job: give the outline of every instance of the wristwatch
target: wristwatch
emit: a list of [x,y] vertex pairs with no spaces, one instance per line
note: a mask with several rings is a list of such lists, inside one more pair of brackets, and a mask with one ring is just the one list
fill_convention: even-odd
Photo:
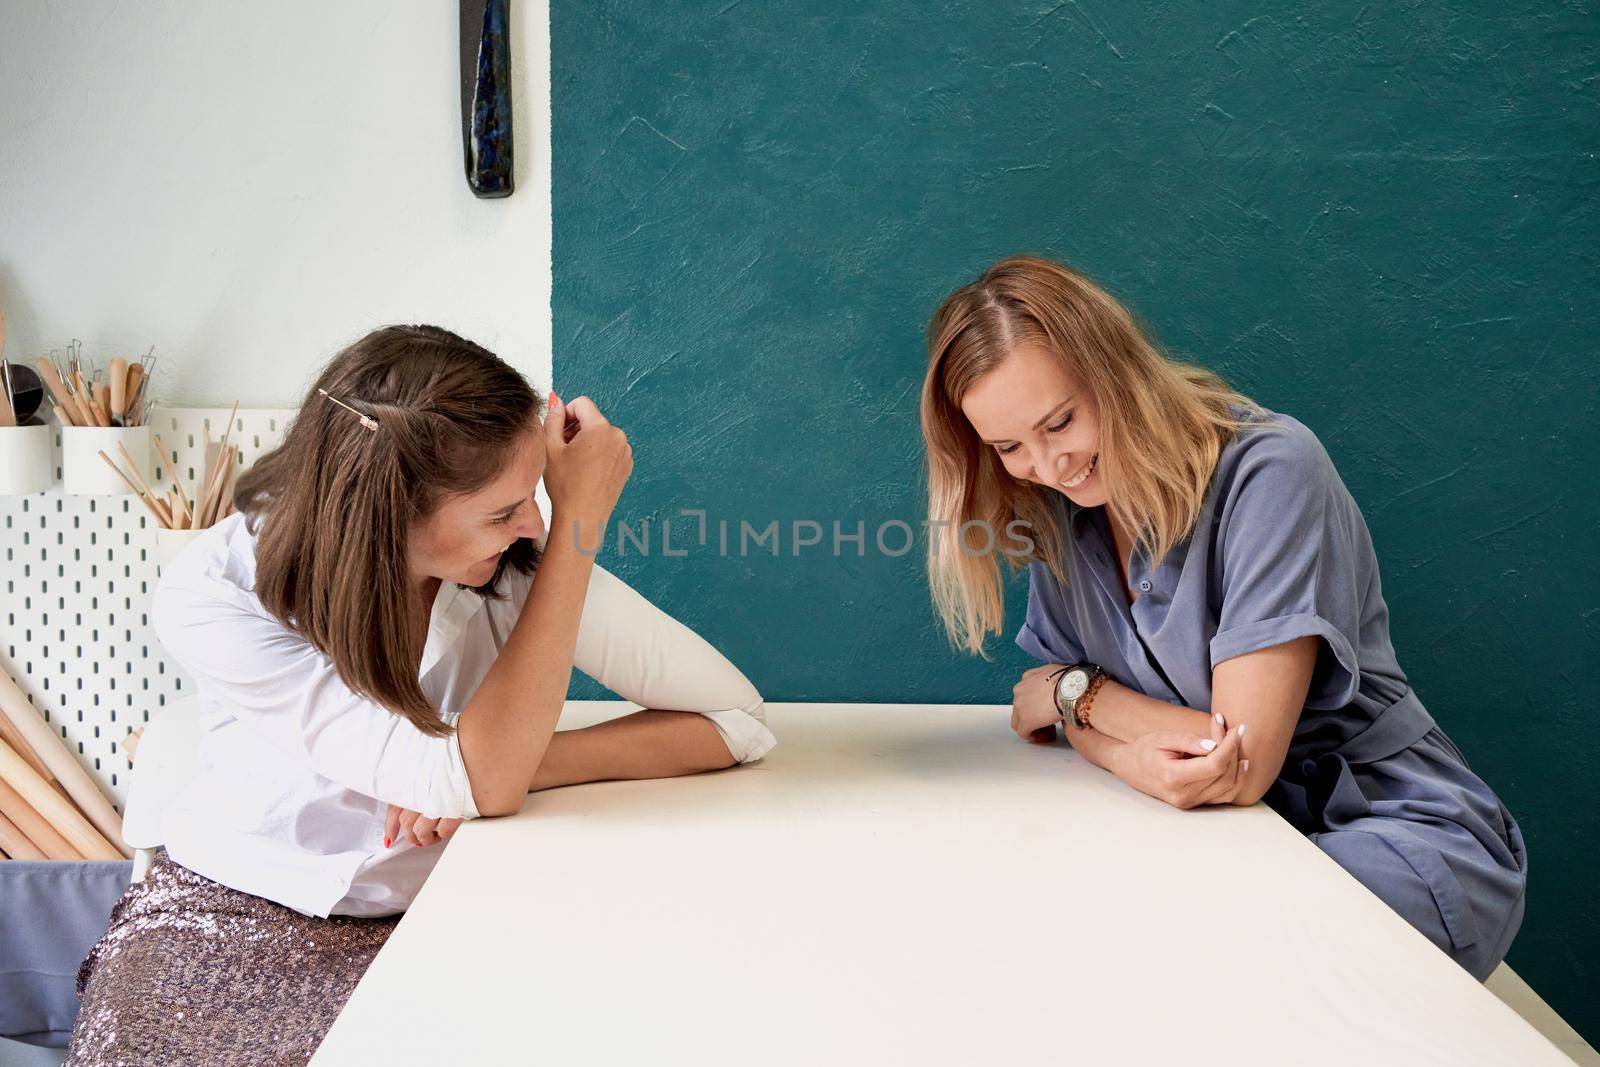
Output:
[[1084,662],[1065,667],[1057,681],[1054,693],[1055,703],[1064,721],[1079,729],[1087,728],[1088,722],[1079,715],[1080,704],[1086,706],[1088,702],[1085,698],[1097,688],[1096,681],[1106,676],[1104,671],[1092,663]]

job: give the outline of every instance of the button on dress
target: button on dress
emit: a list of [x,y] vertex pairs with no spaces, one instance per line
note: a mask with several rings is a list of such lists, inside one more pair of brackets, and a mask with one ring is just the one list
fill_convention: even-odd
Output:
[[1311,634],[1321,638],[1309,692],[1278,779],[1264,797],[1266,803],[1481,981],[1500,963],[1519,927],[1524,909],[1526,855],[1522,833],[1510,813],[1468,764],[1413,691],[1395,657],[1374,549],[1363,517],[1318,438],[1292,416],[1269,411],[1253,416],[1251,426],[1223,448],[1194,530],[1156,564],[1137,547],[1128,562],[1128,583],[1141,593],[1131,604],[1123,587],[1105,507],[1082,508],[1057,494],[1067,581],[1064,587],[1041,560],[1030,562],[1027,613],[1015,642],[1033,657],[1051,663],[1095,662],[1121,683],[1149,696],[1210,713],[1212,669],[1224,660]]

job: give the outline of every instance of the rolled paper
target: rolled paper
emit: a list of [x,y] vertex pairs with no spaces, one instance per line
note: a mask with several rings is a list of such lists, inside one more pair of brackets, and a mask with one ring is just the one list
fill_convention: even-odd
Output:
[[48,858],[12,823],[0,814],[0,847],[9,857],[20,860],[43,860]]
[[80,860],[85,858],[71,846],[44,817],[6,782],[0,780],[0,814],[8,819],[50,860]]
[[87,860],[120,860],[125,858],[73,805],[62,798],[7,745],[0,744],[0,779],[6,782],[30,805],[51,824],[70,845]]
[[[93,780],[38,712],[32,707],[8,673],[0,670],[0,713],[9,719],[97,830],[122,856],[131,857],[131,852],[122,841],[122,819]],[[60,829],[78,851],[84,851],[55,818],[13,781],[13,785]],[[38,777],[18,756],[17,761],[32,774]]]

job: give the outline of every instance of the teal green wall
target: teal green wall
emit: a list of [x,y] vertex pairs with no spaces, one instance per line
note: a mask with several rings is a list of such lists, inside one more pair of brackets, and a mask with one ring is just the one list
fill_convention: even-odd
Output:
[[[606,551],[600,560],[722,648],[772,700],[1004,702],[1027,659],[1009,643],[1023,604],[1017,582],[993,663],[953,654],[934,625],[919,550],[897,559],[876,553],[869,533],[889,518],[920,523],[918,401],[925,323],[944,293],[1005,253],[1035,250],[1076,264],[1127,301],[1171,350],[1215,368],[1265,405],[1297,416],[1320,435],[1372,526],[1399,657],[1424,701],[1524,825],[1531,853],[1528,913],[1510,962],[1591,1041],[1600,1037],[1600,929],[1591,908],[1600,766],[1594,756],[1600,599],[1592,542],[1597,525],[1596,345],[1600,40],[1593,14],[1576,5],[1489,2],[1262,7],[1248,3],[597,3],[552,2],[555,369],[564,398],[588,392],[633,439],[637,467],[616,514],[632,524],[704,507],[713,523],[711,545],[678,559]],[[868,556],[833,558],[831,543],[780,557],[737,554],[737,520],[867,523]],[[733,523],[729,556],[715,551],[718,518]],[[574,696],[605,695],[581,678]]]

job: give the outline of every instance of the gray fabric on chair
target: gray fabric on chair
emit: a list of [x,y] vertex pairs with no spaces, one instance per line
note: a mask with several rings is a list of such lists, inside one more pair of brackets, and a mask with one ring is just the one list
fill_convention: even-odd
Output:
[[111,909],[128,887],[132,864],[128,861],[9,861],[0,862],[0,1036],[56,1048],[66,1048],[79,1007],[75,985],[79,966],[107,928]]

